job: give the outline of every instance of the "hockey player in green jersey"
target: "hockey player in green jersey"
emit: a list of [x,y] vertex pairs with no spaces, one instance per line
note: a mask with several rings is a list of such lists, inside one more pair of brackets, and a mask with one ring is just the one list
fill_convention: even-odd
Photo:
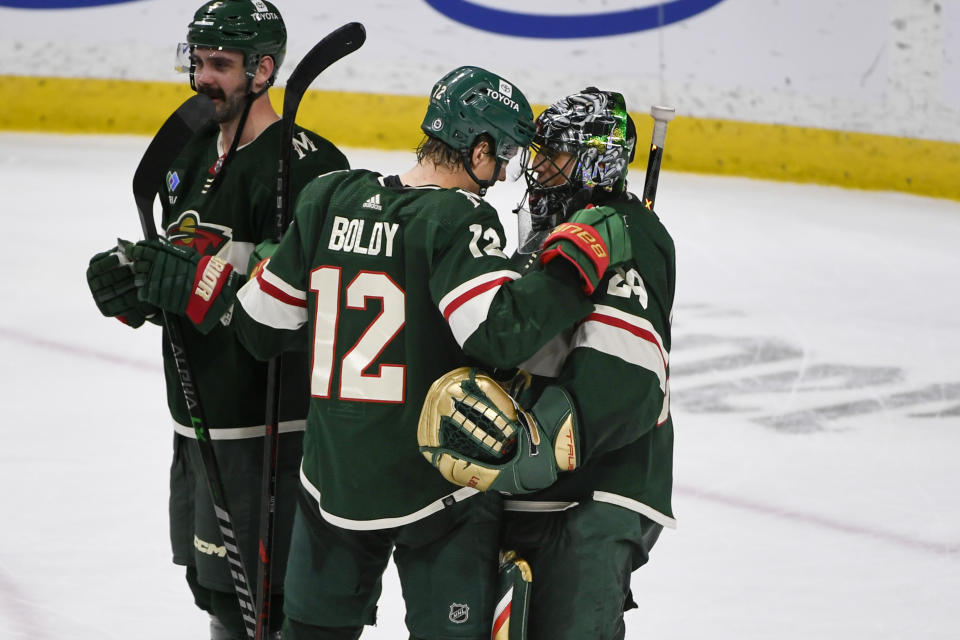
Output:
[[[644,564],[663,527],[675,527],[671,504],[673,445],[673,427],[669,407],[669,372],[670,328],[675,282],[674,242],[656,215],[626,188],[627,166],[633,155],[636,137],[622,94],[590,88],[561,99],[543,112],[536,121],[532,164],[527,172],[528,189],[517,259],[523,271],[538,267],[544,237],[585,204],[614,209],[627,219],[633,256],[607,273],[591,296],[592,312],[520,365],[534,377],[518,376],[512,389],[519,407],[499,389],[479,389],[471,383],[484,377],[476,371],[462,370],[442,378],[425,405],[423,428],[437,430],[440,422],[459,433],[497,433],[549,423],[552,399],[564,395],[573,399],[580,434],[579,467],[543,490],[509,496],[505,501],[503,548],[515,551],[528,562],[533,576],[527,635],[528,640],[611,640],[624,638],[624,611],[635,606],[630,591],[630,574]],[[508,465],[478,458],[461,442],[445,441],[422,447],[427,452],[443,451],[456,464],[469,465],[475,477],[498,477]],[[455,416],[448,409],[452,395],[473,403],[473,414]],[[483,415],[502,415],[499,427]]]
[[[278,159],[281,149],[281,122],[267,95],[285,55],[286,30],[279,12],[271,3],[259,0],[229,0],[204,3],[188,26],[187,40],[177,49],[194,90],[214,99],[214,120],[195,134],[165,175],[157,175],[166,240],[153,245],[162,272],[167,249],[179,247],[195,260],[223,262],[244,273],[256,245],[273,235]],[[239,542],[248,571],[257,566],[258,519],[265,413],[266,365],[250,356],[215,312],[193,307],[191,311],[201,322],[204,333],[185,324],[183,336],[190,357]],[[175,431],[170,484],[170,530],[174,563],[186,566],[186,574],[196,605],[210,613],[213,638],[246,638],[246,633],[198,452],[169,342],[164,335],[163,351],[168,403]],[[285,358],[278,484],[279,501],[275,523],[274,581],[280,587],[291,529],[307,405],[306,358]],[[158,310],[154,305],[138,300],[131,266],[116,248],[93,257],[86,275],[100,311],[136,327]],[[295,195],[313,176],[348,167],[345,157],[330,143],[309,130],[295,128],[290,181]],[[271,623],[282,623],[282,593],[276,587]]]
[[[504,253],[505,236],[496,211],[479,196],[505,176],[505,164],[530,142],[533,132],[532,112],[521,91],[506,80],[478,67],[460,67],[445,76],[434,86],[421,130],[426,134],[413,169],[396,177],[363,170],[337,172],[315,179],[300,195],[292,225],[270,261],[237,294],[231,323],[252,353],[265,359],[284,348],[306,348],[310,354],[310,409],[304,443],[300,498],[286,576],[285,639],[359,638],[364,625],[373,625],[383,572],[392,554],[401,580],[411,637],[422,639],[488,639],[494,602],[501,505],[500,496],[450,484],[423,461],[414,440],[421,406],[431,382],[449,368],[481,361],[500,367],[514,367],[557,334],[585,316],[593,308],[586,298],[608,267],[629,254],[629,242],[620,216],[594,211],[580,212],[570,230],[552,239],[553,258],[544,268],[522,278]],[[543,440],[575,439],[575,432],[544,432]],[[519,470],[539,466],[528,454],[515,462]],[[233,288],[228,283],[217,297],[232,303]]]

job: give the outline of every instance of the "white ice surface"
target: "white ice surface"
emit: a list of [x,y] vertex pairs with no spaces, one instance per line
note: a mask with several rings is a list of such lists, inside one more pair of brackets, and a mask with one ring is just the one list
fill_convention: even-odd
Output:
[[[657,209],[676,240],[679,272],[675,312],[672,386],[676,434],[675,510],[680,529],[664,532],[647,566],[634,574],[634,595],[641,608],[627,614],[627,639],[951,639],[960,637],[960,464],[960,304],[958,300],[960,203],[909,196],[663,172]],[[166,505],[171,430],[164,403],[157,328],[134,331],[101,317],[89,297],[83,274],[89,256],[121,238],[140,237],[129,181],[147,139],[0,135],[0,218],[8,232],[1,258],[0,401],[6,421],[0,429],[0,638],[95,640],[205,638],[207,618],[193,606],[180,569],[169,562]],[[378,626],[364,632],[364,640],[406,638],[398,583],[392,569],[387,575]],[[348,149],[352,164],[396,173],[409,167],[411,155]],[[517,201],[520,185],[496,186],[489,198],[504,213]]]

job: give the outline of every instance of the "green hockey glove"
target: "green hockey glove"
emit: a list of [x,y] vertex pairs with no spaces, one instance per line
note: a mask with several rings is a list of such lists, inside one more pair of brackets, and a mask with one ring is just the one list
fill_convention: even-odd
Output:
[[418,424],[418,439],[420,452],[450,482],[484,491],[493,490],[516,494],[530,493],[544,488],[556,481],[558,472],[575,470],[578,466],[579,425],[572,399],[561,386],[548,386],[529,412],[523,409],[491,378],[472,368],[462,367],[446,374],[434,382],[425,399]]
[[625,262],[631,258],[631,245],[625,219],[612,208],[589,206],[574,213],[567,221],[557,225],[545,240],[540,258],[543,265],[558,257],[562,257],[572,263],[580,274],[585,294],[591,295],[608,268]]
[[230,311],[243,278],[234,271],[232,265],[217,256],[202,256],[191,250],[173,244],[165,240],[144,240],[133,245],[128,254],[134,263],[133,268],[139,299],[172,313],[184,315],[192,321],[201,333],[209,333],[222,317]]
[[131,261],[126,258],[119,246],[97,254],[90,259],[86,272],[87,282],[97,307],[104,316],[113,317],[134,328],[138,328],[148,319],[154,322],[158,320],[158,309],[152,305],[142,302],[138,299]]

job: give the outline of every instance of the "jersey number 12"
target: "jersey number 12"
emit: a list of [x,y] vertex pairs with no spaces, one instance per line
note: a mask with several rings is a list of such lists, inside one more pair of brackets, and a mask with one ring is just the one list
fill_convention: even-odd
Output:
[[[321,398],[330,398],[335,366],[340,368],[338,399],[352,401],[402,403],[404,399],[405,381],[405,365],[381,364],[375,372],[367,371],[404,326],[405,320],[405,293],[386,273],[362,271],[344,288],[345,300],[341,301],[341,267],[321,266],[310,274],[310,288],[317,293],[317,299],[313,346],[313,360],[311,376],[311,396]],[[342,309],[366,309],[370,299],[379,299],[381,310],[352,347],[337,361],[337,336]]]

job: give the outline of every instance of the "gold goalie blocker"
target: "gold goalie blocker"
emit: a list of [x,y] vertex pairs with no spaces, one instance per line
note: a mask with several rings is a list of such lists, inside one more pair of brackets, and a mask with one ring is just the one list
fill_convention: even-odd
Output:
[[556,385],[548,386],[531,409],[524,409],[493,379],[474,368],[462,367],[449,372],[433,383],[425,399],[418,426],[418,439],[420,452],[450,482],[484,491],[493,490],[514,494],[529,493],[547,487],[557,480],[557,473],[577,469],[579,459],[579,424],[573,401],[565,389]]

